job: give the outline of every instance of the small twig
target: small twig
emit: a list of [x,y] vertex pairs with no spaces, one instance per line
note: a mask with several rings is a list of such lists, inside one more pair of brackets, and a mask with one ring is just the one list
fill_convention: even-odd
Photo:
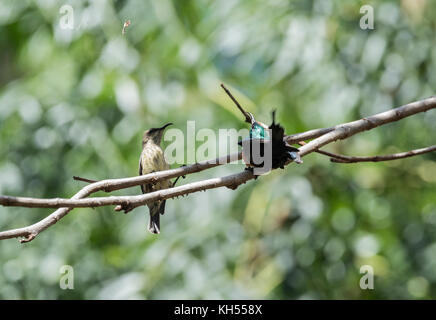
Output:
[[221,84],[221,86],[227,94],[235,104],[244,116],[245,118],[245,122],[249,123],[250,124],[252,123],[251,118],[248,113],[248,112],[245,111],[236,99],[231,93],[225,86],[224,84]]
[[[333,153],[322,150],[317,150],[314,152],[330,157],[330,161],[336,163],[341,163],[345,164],[349,163],[368,162],[380,162],[385,161],[396,160],[406,158],[431,152],[436,151],[436,145],[434,145],[429,147],[418,149],[413,150],[406,152],[399,153],[381,156],[347,156]],[[307,143],[301,140],[298,144],[302,146],[306,145]]]
[[93,180],[85,178],[84,178],[77,176],[73,176],[73,179],[77,181],[81,181],[89,183],[93,183],[97,182],[97,180]]
[[330,159],[331,162],[348,164],[346,163],[370,162],[378,162],[395,160],[402,159],[431,152],[436,151],[436,145],[434,145],[429,147],[418,149],[413,150],[406,152],[397,153],[388,155],[378,156],[363,156],[361,157],[357,156],[353,156],[335,155],[335,158]]
[[[336,154],[332,153],[322,150],[315,150],[314,152],[324,155],[325,155],[332,158],[336,158],[340,159],[344,157],[343,156]],[[307,143],[303,141],[301,141],[297,143],[301,146],[303,146],[307,144]]]
[[[77,181],[81,181],[89,183],[95,183],[100,181],[102,180],[93,180],[85,178],[84,178],[77,176],[73,176],[73,179]],[[173,186],[175,186],[179,179],[182,177],[183,179],[187,177],[184,175],[183,175],[181,176],[176,177],[176,179],[173,183]],[[153,183],[153,181],[150,182]]]

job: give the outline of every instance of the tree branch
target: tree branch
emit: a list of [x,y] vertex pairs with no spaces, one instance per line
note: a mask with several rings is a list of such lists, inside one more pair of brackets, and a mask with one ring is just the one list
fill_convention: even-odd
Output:
[[[135,177],[116,179],[109,179],[100,181],[87,185],[74,195],[71,199],[80,199],[88,197],[91,194],[100,191],[108,192],[140,185],[147,183],[155,183],[159,181],[185,175],[202,171],[223,164],[229,163],[233,161],[241,159],[242,155],[240,153],[228,155],[211,160],[201,162],[183,167],[157,172]],[[34,239],[38,234],[56,223],[70,212],[73,208],[64,207],[57,210],[42,220],[36,223],[26,227],[0,232],[0,240],[19,237],[25,237],[19,242],[28,242]],[[0,204],[6,206],[9,197],[0,196]]]
[[378,156],[361,156],[363,157],[354,156],[334,155],[335,157],[330,159],[331,162],[340,163],[344,163],[344,164],[348,163],[369,162],[377,162],[388,161],[406,158],[431,152],[436,151],[436,145],[434,145],[429,147],[418,149],[413,150],[406,152],[392,154],[388,155]]
[[350,137],[360,132],[366,131],[391,122],[397,121],[404,118],[421,112],[425,112],[436,107],[436,96],[432,97],[415,102],[393,109],[365,118],[351,122],[335,126],[333,130],[311,141],[299,149],[300,156],[303,156],[316,150],[327,144],[338,140],[342,140]]
[[[111,205],[121,205],[121,209],[128,211],[135,207],[159,200],[172,198],[196,192],[225,186],[233,189],[255,177],[251,171],[246,171],[221,178],[215,178],[188,184],[181,186],[136,196],[106,197],[84,199],[93,193],[102,190],[107,192],[155,182],[189,174],[241,159],[241,152],[219,158],[187,166],[131,178],[111,179],[96,182],[84,187],[70,199],[40,199],[0,196],[0,204],[5,205],[60,208],[47,217],[32,225],[22,228],[0,232],[0,240],[17,237],[25,237],[20,242],[27,242],[33,240],[38,234],[57,222],[71,211],[73,207],[91,207]],[[299,152],[301,157],[313,152],[328,153],[319,149],[325,145],[341,139],[345,139],[363,131],[369,130],[387,123],[394,122],[417,113],[436,108],[436,97],[432,97],[408,104],[401,107],[377,114],[373,116],[328,128],[323,128],[286,136],[286,141],[291,145],[309,139],[314,139],[300,148]],[[425,153],[422,148],[401,154],[391,155],[390,157],[410,156]],[[327,153],[337,159],[349,157]]]
[[335,130],[336,127],[331,127],[327,128],[322,128],[310,130],[302,133],[298,133],[286,136],[284,139],[289,144],[296,144],[302,141],[317,138],[330,132]]
[[5,206],[16,206],[32,208],[70,208],[97,207],[113,205],[120,205],[130,210],[134,208],[154,202],[185,195],[196,192],[225,186],[234,189],[241,184],[255,177],[250,170],[246,170],[240,173],[227,176],[220,178],[214,178],[186,184],[181,186],[167,189],[163,189],[149,193],[133,196],[116,196],[89,198],[76,198],[68,199],[58,198],[48,199],[21,197],[13,197],[1,196],[0,203]]

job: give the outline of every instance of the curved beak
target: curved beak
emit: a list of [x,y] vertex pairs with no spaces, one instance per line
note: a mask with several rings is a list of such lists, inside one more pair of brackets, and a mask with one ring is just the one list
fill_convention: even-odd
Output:
[[163,130],[167,127],[171,125],[173,125],[173,123],[168,123],[164,125],[161,127],[157,129],[159,130]]

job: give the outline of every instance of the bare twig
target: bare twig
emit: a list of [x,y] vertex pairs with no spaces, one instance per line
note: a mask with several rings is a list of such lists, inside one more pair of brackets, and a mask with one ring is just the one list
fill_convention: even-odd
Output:
[[251,118],[248,113],[248,112],[245,111],[236,99],[232,94],[226,87],[224,84],[221,84],[221,86],[224,90],[226,93],[231,99],[235,104],[244,116],[245,118],[245,122],[251,124]]
[[[322,150],[315,150],[314,152],[324,155],[325,155],[332,158],[339,158],[337,159],[343,158],[343,156],[336,154],[332,153]],[[307,143],[303,141],[301,141],[297,143],[302,146],[306,145]]]
[[436,145],[434,145],[429,147],[418,149],[413,150],[406,152],[397,153],[388,155],[378,156],[363,156],[359,157],[357,156],[353,156],[335,155],[335,157],[330,159],[331,162],[340,163],[347,163],[370,162],[378,162],[395,160],[402,159],[431,152],[436,151]]
[[[418,149],[413,150],[406,152],[399,153],[381,156],[348,156],[337,154],[322,150],[316,150],[317,153],[330,157],[330,161],[336,163],[344,163],[344,164],[348,163],[369,162],[380,162],[385,161],[396,160],[406,158],[431,152],[436,151],[436,145],[434,145],[429,147]],[[308,144],[301,140],[298,144],[302,146]]]
[[77,176],[73,176],[73,179],[77,181],[81,181],[90,183],[94,183],[98,181],[97,180],[93,180],[85,178],[84,178]]

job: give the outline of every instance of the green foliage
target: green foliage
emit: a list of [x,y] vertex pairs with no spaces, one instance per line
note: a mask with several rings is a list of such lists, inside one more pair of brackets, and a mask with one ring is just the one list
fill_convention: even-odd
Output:
[[[371,1],[375,15],[375,30],[359,29],[361,1],[318,0],[308,1],[142,1],[69,1],[74,9],[74,30],[61,30],[59,9],[65,1],[0,1],[0,194],[42,197],[70,197],[84,184],[71,179],[74,174],[94,179],[137,175],[142,132],[170,121],[185,131],[187,120],[195,120],[197,128],[247,128],[247,124],[218,85],[222,82],[232,86],[242,105],[262,122],[269,123],[273,107],[287,134],[349,121],[432,95],[436,86],[436,49],[433,45],[436,7],[433,1]],[[436,298],[436,158],[434,153],[398,161],[372,164],[333,164],[317,153],[304,158],[304,165],[291,165],[240,187],[236,191],[218,189],[167,202],[166,214],[162,217],[162,233],[157,237],[147,233],[147,208],[139,208],[126,215],[114,212],[113,208],[77,209],[25,246],[14,240],[0,241],[0,298],[16,299],[127,298],[323,298],[327,299]],[[365,133],[329,147],[331,151],[353,155],[387,154],[435,144],[436,115],[434,111]],[[28,225],[48,215],[51,210],[0,207],[0,230]],[[375,290],[360,290],[360,266],[369,264],[375,269]],[[232,165],[189,176],[183,183],[239,171],[244,167]],[[74,290],[62,290],[58,286],[62,264],[74,266]],[[139,187],[120,191],[114,194],[139,194]],[[124,22],[132,20],[124,36],[120,34]]]

